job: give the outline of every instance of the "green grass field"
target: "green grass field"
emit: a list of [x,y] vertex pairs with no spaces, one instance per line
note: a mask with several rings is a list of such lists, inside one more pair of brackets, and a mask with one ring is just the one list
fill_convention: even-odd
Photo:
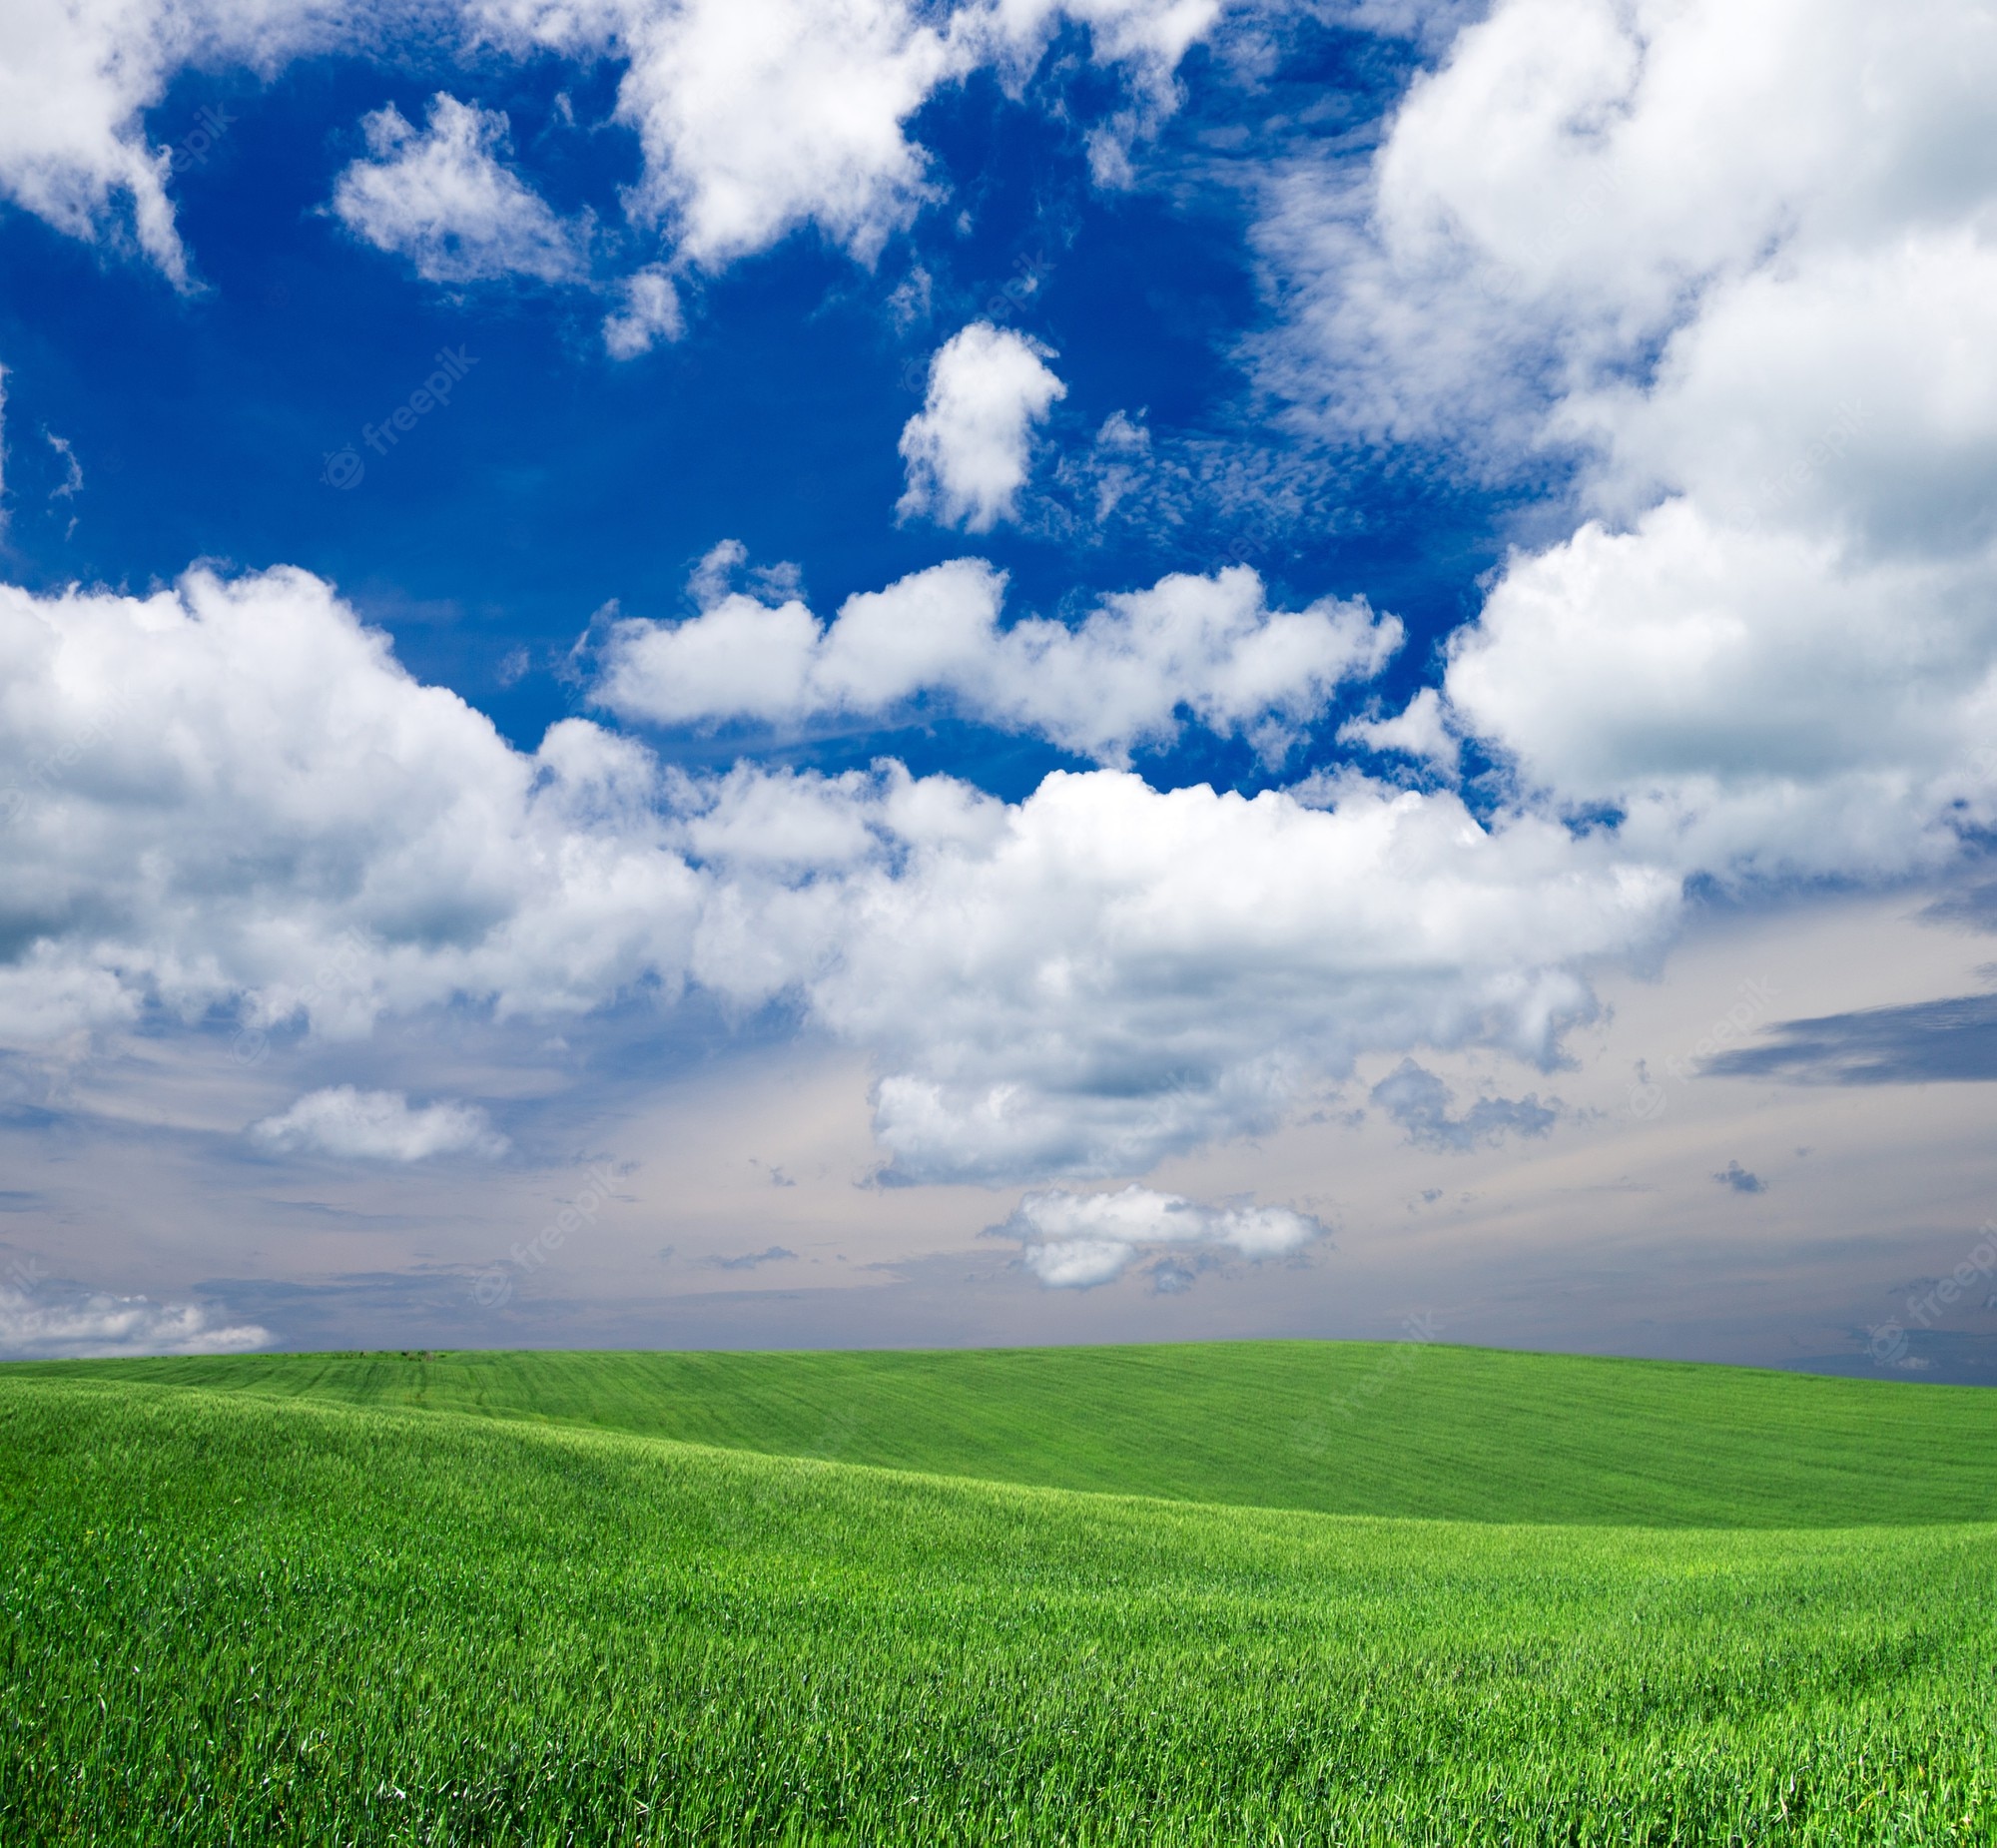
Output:
[[1276,1342],[995,1351],[752,1354],[544,1353],[245,1357],[58,1365],[44,1377],[99,1378],[582,1425],[703,1445],[1040,1486],[1332,1513],[1492,1521],[1731,1527],[1827,1527],[1997,1520],[1997,1397],[1986,1392],[1680,1364],[1511,1353],[1439,1345]]
[[0,1842],[401,1843],[926,1842],[1916,1843],[1997,1841],[1997,1395],[1718,1370],[1427,1349],[1245,1343],[1222,1347],[939,1355],[287,1357],[0,1368]]

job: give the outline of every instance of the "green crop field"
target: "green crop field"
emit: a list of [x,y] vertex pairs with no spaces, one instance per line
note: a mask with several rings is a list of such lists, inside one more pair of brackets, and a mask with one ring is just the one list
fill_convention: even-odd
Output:
[[1244,1343],[1237,1346],[937,1355],[277,1357],[0,1368],[0,1842],[400,1843],[1993,1843],[1997,1828],[1997,1395],[1710,1369],[1420,1348]]

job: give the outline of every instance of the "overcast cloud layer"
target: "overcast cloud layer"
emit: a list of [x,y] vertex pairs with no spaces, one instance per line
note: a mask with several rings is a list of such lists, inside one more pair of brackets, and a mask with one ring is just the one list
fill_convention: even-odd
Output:
[[[142,1039],[257,1064],[273,1043],[350,1049],[353,1077],[307,1085],[232,1130],[244,1161],[417,1170],[530,1161],[533,1086],[499,1104],[394,1063],[477,1025],[570,1061],[575,1086],[632,1082],[629,1022],[695,1018],[865,1060],[876,1185],[1028,1189],[990,1220],[1040,1287],[1083,1290],[1141,1274],[1172,1295],[1205,1270],[1323,1255],[1327,1222],[1299,1200],[1202,1201],[1142,1184],[1164,1162],[1344,1110],[1436,1161],[1562,1134],[1561,1079],[1607,975],[1660,967],[1694,898],[1770,907],[1809,891],[1924,891],[1969,877],[1997,818],[1997,27],[1987,6],[1500,0],[1486,11],[1017,0],[927,10],[888,0],[510,0],[333,8],[297,0],[27,0],[0,18],[0,193],[46,240],[94,245],[104,272],[194,301],[210,286],[181,204],[193,155],[152,120],[175,85],[280,83],[294,59],[328,55],[368,91],[314,156],[312,218],[418,317],[365,384],[399,445],[327,451],[315,503],[341,522],[323,561],[214,541],[141,570],[69,571],[56,548],[0,588],[0,1038],[13,1095],[43,1109]],[[733,515],[675,564],[685,596],[575,590],[558,632],[507,632],[490,675],[456,639],[503,607],[503,581],[439,615],[371,562],[422,462],[462,440],[446,393],[421,390],[433,326],[460,328],[457,397],[522,388],[480,343],[531,315],[561,316],[543,391],[678,367],[651,417],[682,417],[655,501],[703,492],[734,409],[692,421],[716,378],[771,428],[767,467],[802,443],[838,519],[740,478]],[[1113,295],[1059,326],[1032,319],[1089,235],[1194,197],[1225,202],[1237,267],[1142,363],[1102,336]],[[979,106],[1045,130],[1072,197],[998,285],[953,283],[951,258],[1016,175],[966,165],[950,111]],[[850,311],[900,366],[899,394],[806,410],[718,352],[762,311],[754,289],[783,290],[782,341]],[[0,1294],[0,1343],[26,1353],[252,1346],[264,1326],[131,1299]],[[1491,563],[1437,582],[1352,541],[1344,576],[1294,570],[1310,535],[1384,530],[1409,483],[1474,513]],[[17,409],[28,352],[4,352],[6,491],[36,445],[35,534],[68,545],[97,460]],[[1273,104],[1301,44],[1371,34],[1394,86],[1339,95],[1360,136]],[[526,504],[645,426],[637,415],[581,423],[571,450],[509,461],[499,492]],[[509,558],[507,522],[457,508],[421,544]],[[871,576],[820,559],[854,519],[905,550]],[[451,65],[414,88],[365,76],[420,44]],[[1172,407],[1202,365],[1227,379],[1201,421]],[[1238,111],[1231,136],[1170,136],[1189,108]],[[1434,1064],[1488,1058],[1492,1086],[1460,1095]],[[494,715],[522,681],[544,690],[533,725]]]

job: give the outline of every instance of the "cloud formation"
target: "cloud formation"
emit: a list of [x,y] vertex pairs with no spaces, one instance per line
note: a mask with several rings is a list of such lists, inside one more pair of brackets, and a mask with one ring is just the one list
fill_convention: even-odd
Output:
[[[1131,1185],[1115,1193],[1079,1193],[1058,1189],[1025,1195],[1007,1221],[991,1229],[992,1234],[1020,1240],[1023,1262],[1048,1288],[1087,1288],[1114,1281],[1137,1257],[1164,1247],[1260,1258],[1287,1255],[1326,1235],[1326,1229],[1316,1218],[1284,1208],[1244,1204],[1213,1206]],[[1187,1287],[1191,1273],[1175,1264],[1159,1278],[1159,1287],[1169,1293]]]
[[[1480,1043],[1542,1065],[1554,1060],[1562,1031],[1594,1010],[1577,962],[1659,940],[1677,916],[1678,882],[1542,821],[1519,816],[1485,828],[1451,795],[1426,796],[1350,779],[1324,809],[1272,791],[1250,799],[1197,787],[1158,793],[1128,774],[1052,775],[1021,804],[967,803],[957,824],[887,868],[848,881],[860,898],[838,959],[810,984],[815,1017],[882,1058],[875,1127],[900,1177],[931,1180],[1142,1173],[1163,1156],[1209,1139],[1263,1130],[1350,1069],[1359,1052]],[[892,805],[937,802],[926,784],[886,793]]]
[[[633,223],[666,231],[678,260],[712,272],[809,224],[866,262],[941,189],[905,125],[940,88],[984,67],[1020,86],[1065,18],[1088,28],[1095,62],[1120,74],[1128,101],[1091,133],[1098,171],[1113,177],[1121,151],[1172,105],[1171,70],[1222,16],[1217,0],[983,0],[937,13],[906,0],[17,0],[0,11],[0,194],[74,238],[131,243],[179,285],[190,278],[170,190],[176,151],[148,142],[144,118],[181,70],[248,68],[269,79],[294,59],[318,53],[372,54],[407,29],[458,40],[468,56],[559,54],[584,64],[622,60],[616,118],[637,136],[643,169],[626,202]],[[453,118],[440,140],[433,123],[423,171],[403,171],[391,185],[404,197],[352,199],[354,217],[453,282],[500,273],[568,274],[568,233],[498,165],[476,121]]]
[[146,140],[142,116],[165,94],[170,77],[187,66],[246,66],[267,75],[306,52],[363,46],[382,23],[383,7],[335,0],[13,0],[0,11],[0,193],[68,235],[91,242],[129,240],[176,283],[186,284],[189,268],[168,189],[176,153]]
[[626,279],[619,288],[623,306],[604,318],[602,329],[606,350],[613,359],[624,360],[635,358],[650,350],[660,340],[677,340],[685,328],[677,291],[663,266],[648,266]]
[[1451,730],[1443,703],[1436,689],[1427,686],[1418,692],[1400,714],[1387,718],[1356,718],[1343,725],[1337,734],[1340,744],[1357,744],[1373,752],[1398,754],[1434,767],[1440,774],[1453,779],[1460,769],[1461,743]]
[[404,1094],[342,1085],[314,1091],[297,1099],[286,1111],[251,1125],[250,1135],[272,1150],[405,1164],[441,1155],[467,1155],[491,1159],[507,1152],[507,1140],[495,1132],[482,1109],[446,1100],[413,1109]]
[[624,997],[672,999],[691,984],[746,1009],[781,1001],[880,1060],[876,1124],[898,1178],[998,1180],[1140,1172],[1165,1153],[1269,1124],[1364,1052],[1479,1043],[1544,1062],[1592,1002],[1575,962],[1655,943],[1676,914],[1677,879],[1529,814],[1477,821],[1454,794],[1419,795],[1353,777],[1298,797],[1153,790],[1127,773],[1056,775],[1016,805],[893,766],[833,778],[743,767],[722,778],[669,774],[642,748],[579,719],[560,722],[532,755],[516,751],[455,695],[416,683],[324,584],[299,571],[224,580],[202,572],[150,598],[0,590],[0,798],[11,876],[0,902],[0,1044],[40,1045],[66,1034],[234,1010],[254,1025],[296,1020],[322,1035],[360,1035],[379,1017],[457,1003],[525,1017],[582,1016]]
[[1028,477],[1032,432],[1067,389],[1044,362],[1055,356],[1045,345],[1015,331],[981,321],[967,326],[943,345],[932,358],[924,408],[905,425],[899,447],[907,466],[907,487],[896,508],[901,517],[926,516],[941,524],[983,533],[1015,515],[1017,495]]
[[[877,1058],[876,1123],[894,1178],[998,1180],[1128,1173],[1201,1140],[1263,1127],[1373,1054],[1476,1044],[1545,1064],[1591,1004],[1584,968],[1662,940],[1685,881],[1893,880],[1946,867],[1997,814],[1997,162],[1980,127],[1997,53],[1983,9],[1923,0],[1920,31],[1881,28],[1868,8],[1501,0],[1416,82],[1372,157],[1296,151],[1267,184],[1261,246],[1288,291],[1262,372],[1319,432],[1417,442],[1499,477],[1555,459],[1570,471],[1571,517],[1506,559],[1431,688],[1344,723],[1343,743],[1423,763],[1423,792],[1324,766],[1286,795],[1153,790],[1120,768],[1188,723],[1253,740],[1270,762],[1394,649],[1399,626],[1352,601],[1273,611],[1253,571],[1166,577],[1064,622],[1002,621],[1002,578],[963,558],[849,600],[825,623],[788,587],[712,592],[687,622],[614,624],[594,692],[608,713],[670,727],[884,719],[927,706],[1054,743],[1102,766],[1009,803],[908,773],[681,775],[604,726],[569,720],[524,754],[451,695],[415,684],[318,579],[285,571],[140,598],[0,592],[0,808],[10,833],[0,1030],[16,1040],[219,1008],[360,1033],[379,1015],[461,1002],[536,1017],[702,988],[738,1007],[782,1006]],[[679,254],[634,276],[604,334],[613,354],[673,334],[680,265],[714,267],[808,222],[864,257],[925,199],[932,180],[904,125],[971,55],[1026,70],[1057,21],[1053,10],[598,4],[488,8],[498,39],[628,52],[623,105],[647,152],[637,208],[669,226]],[[988,528],[1017,509],[1035,428],[1062,389],[1042,349],[982,322],[945,344],[907,441],[914,509]],[[444,98],[426,136],[392,124],[369,174],[465,170],[509,209],[492,120]],[[1379,1098],[1415,1136],[1445,1146],[1533,1123],[1537,1102],[1456,1104],[1410,1061]],[[1166,72],[1207,11],[1085,6],[1097,54]],[[398,244],[441,274],[499,263],[499,232]],[[850,54],[859,74],[782,110],[795,85]],[[1498,768],[1469,802],[1452,787],[1465,744]]]
[[131,1355],[198,1355],[248,1352],[269,1346],[274,1336],[261,1326],[232,1322],[212,1307],[190,1303],[154,1302],[143,1296],[124,1296],[67,1285],[40,1283],[22,1289],[0,1283],[0,1355],[17,1359],[113,1358]]
[[1997,995],[1983,993],[1812,1018],[1785,1020],[1763,1030],[1768,1043],[1726,1050],[1705,1061],[1701,1069],[1711,1075],[1775,1078],[1796,1082],[1859,1085],[1997,1081]]
[[[1370,162],[1298,151],[1270,179],[1260,236],[1287,308],[1284,327],[1259,349],[1265,376],[1320,430],[1427,444],[1488,475],[1567,458],[1580,518],[1570,537],[1513,555],[1473,625],[1452,639],[1439,710],[1409,714],[1429,739],[1470,733],[1516,773],[1521,794],[1570,815],[1615,815],[1632,853],[1730,881],[1904,877],[1938,869],[1997,816],[1997,158],[1979,124],[1997,69],[1997,23],[1968,0],[1930,0],[1890,29],[1871,7],[1502,0],[1414,84]],[[1353,742],[1392,742],[1353,726]]]
[[488,34],[511,46],[547,45],[569,56],[619,56],[629,61],[618,92],[617,115],[638,136],[645,167],[629,204],[635,218],[666,228],[684,260],[711,271],[770,245],[796,227],[815,223],[831,240],[870,260],[933,194],[927,156],[904,135],[903,124],[965,60],[923,10],[897,0],[602,0],[576,6],[554,0],[486,0],[472,11]]
[[1467,1152],[1482,1144],[1498,1142],[1510,1133],[1529,1138],[1547,1135],[1558,1117],[1558,1099],[1550,1106],[1542,1105],[1535,1093],[1520,1099],[1482,1098],[1460,1116],[1451,1115],[1455,1095],[1445,1081],[1410,1058],[1372,1088],[1369,1100],[1405,1131],[1411,1144],[1428,1149]]
[[259,1025],[306,1014],[319,1032],[363,1034],[378,1015],[462,996],[516,1012],[582,1011],[684,959],[679,931],[696,916],[697,881],[661,844],[663,824],[647,804],[657,767],[634,747],[579,721],[553,728],[535,755],[517,753],[453,693],[416,684],[321,580],[283,569],[227,581],[202,572],[146,599],[76,590],[45,599],[0,586],[0,814],[11,875],[0,898],[0,1042],[128,1022],[149,1009],[188,1019],[239,1002]]
[[1170,104],[1172,68],[1220,18],[1218,0],[986,0],[946,9],[890,0],[471,0],[467,15],[486,40],[520,51],[541,46],[578,59],[623,58],[616,116],[638,136],[644,171],[628,202],[633,219],[665,229],[680,261],[711,273],[807,225],[867,263],[943,191],[926,150],[907,136],[908,122],[941,88],[981,68],[996,68],[1009,85],[1023,84],[1064,17],[1089,28],[1093,58],[1129,80],[1137,113],[1104,126],[1105,147],[1128,139]]
[[797,1260],[798,1253],[774,1244],[761,1251],[728,1257],[711,1256],[701,1261],[708,1267],[722,1270],[737,1271],[753,1270],[767,1263]]
[[370,158],[348,165],[334,184],[331,209],[352,233],[377,249],[407,258],[424,281],[446,285],[524,275],[547,283],[574,279],[582,268],[577,233],[500,161],[508,149],[507,118],[440,93],[433,98],[420,136],[391,104],[363,120]]
[[962,715],[1003,730],[1035,733],[1077,755],[1121,767],[1136,750],[1171,744],[1185,716],[1220,736],[1247,735],[1272,762],[1281,759],[1302,728],[1322,713],[1342,685],[1374,677],[1400,644],[1402,629],[1395,617],[1376,617],[1362,599],[1322,601],[1301,612],[1271,611],[1257,573],[1243,565],[1209,577],[1169,575],[1147,590],[1109,595],[1077,628],[1037,617],[998,627],[1005,578],[982,559],[960,559],[913,574],[882,591],[854,595],[825,626],[794,596],[775,602],[715,587],[700,615],[674,625],[625,619],[608,634],[595,698],[618,716],[676,727],[739,720],[795,727],[819,718],[888,718],[917,697],[945,701]]

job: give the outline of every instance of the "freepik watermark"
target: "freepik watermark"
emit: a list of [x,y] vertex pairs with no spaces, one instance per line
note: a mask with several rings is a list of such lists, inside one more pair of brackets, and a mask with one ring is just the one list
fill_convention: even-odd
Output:
[[516,1276],[528,1276],[544,1267],[574,1233],[593,1223],[612,1193],[615,1178],[601,1164],[589,1172],[583,1192],[531,1239],[513,1243],[506,1258],[489,1266],[473,1279],[469,1290],[474,1304],[488,1310],[502,1306],[513,1296]]
[[1013,276],[991,295],[984,305],[984,317],[999,326],[1019,314],[1038,294],[1053,270],[1052,262],[1041,252],[1015,259]]
[[[1021,316],[1053,272],[1053,264],[1042,252],[1014,259],[1012,276],[994,290],[982,306],[981,318],[997,327],[1003,327]],[[902,369],[902,384],[907,390],[922,390],[929,380],[935,355],[911,356]]]
[[[113,727],[129,715],[131,695],[121,692],[112,694],[105,712],[78,727],[63,745],[32,758],[24,768],[27,781],[41,796],[51,796],[73,767],[109,736]],[[13,824],[33,799],[30,790],[17,785],[0,794],[0,829]]]
[[[415,430],[421,417],[448,405],[452,393],[478,360],[462,346],[441,348],[433,357],[436,369],[378,424],[363,423],[359,442],[376,455],[384,458],[401,439]],[[344,491],[358,486],[366,475],[366,461],[355,444],[349,443],[326,455],[321,478],[326,485]]]
[[168,151],[169,173],[179,174],[191,167],[204,167],[211,153],[238,120],[213,105],[207,105],[196,113],[195,126]]
[[[353,928],[343,931],[334,954],[315,971],[311,979],[294,994],[288,1014],[308,1009],[331,994],[351,990],[368,947],[365,941]],[[261,1064],[270,1052],[270,1033],[265,1026],[246,1024],[238,1029],[231,1042],[231,1055],[241,1064],[252,1067]]]
[[1852,442],[1867,428],[1872,418],[1868,410],[1847,400],[1835,405],[1833,421],[1815,437],[1803,452],[1784,469],[1763,474],[1754,485],[1767,503],[1770,514],[1784,511],[1821,472],[1828,463],[1842,458]]
[[[1422,1312],[1407,1317],[1402,1324],[1405,1338],[1388,1349],[1353,1387],[1327,1401],[1326,1410],[1349,1424],[1374,1400],[1378,1399],[1417,1364],[1421,1355],[1440,1338],[1443,1326],[1434,1312]],[[1334,1434],[1322,1417],[1300,1421],[1292,1433],[1293,1448],[1308,1456],[1319,1457],[1331,1448]]]
[[[1777,991],[1765,978],[1747,978],[1736,985],[1741,998],[1733,1003],[1686,1053],[1664,1060],[1663,1071],[1681,1086],[1695,1075],[1695,1066],[1762,1024],[1770,1014]],[[1630,1090],[1629,1105],[1631,1113],[1644,1121],[1661,1116],[1668,1106],[1669,1094],[1665,1087],[1651,1077],[1647,1061],[1639,1061],[1639,1082]]]
[[[1979,1230],[1979,1242],[1949,1274],[1936,1279],[1923,1297],[1910,1293],[1905,1304],[1906,1321],[1925,1333],[1979,1281],[1987,1286],[1997,1275],[1997,1220],[1986,1220]],[[1867,1330],[1867,1355],[1880,1365],[1909,1367],[1909,1329],[1898,1317]],[[1986,1290],[1986,1306],[1991,1300]]]

